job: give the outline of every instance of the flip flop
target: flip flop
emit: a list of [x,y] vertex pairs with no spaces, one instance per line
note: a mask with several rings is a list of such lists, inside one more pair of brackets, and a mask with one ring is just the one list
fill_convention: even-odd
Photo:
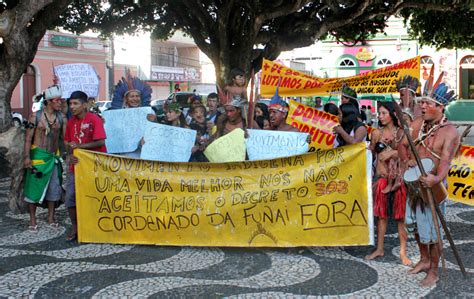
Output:
[[38,232],[38,225],[33,226],[29,225],[27,230],[31,232]]

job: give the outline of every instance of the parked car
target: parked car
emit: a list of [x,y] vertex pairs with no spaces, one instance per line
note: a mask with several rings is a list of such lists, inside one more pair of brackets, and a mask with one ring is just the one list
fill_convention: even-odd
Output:
[[[184,111],[185,110],[189,109],[190,105],[188,101],[190,97],[194,96],[195,94],[191,92],[177,92],[176,95],[176,100],[178,104],[179,102],[180,107],[182,107]],[[168,101],[172,101],[174,99],[175,95],[175,93],[171,93],[167,98]]]
[[110,108],[111,106],[111,101],[100,101],[96,102],[96,104],[98,108],[100,111],[101,112],[102,112]]
[[11,113],[12,117],[12,121],[14,126],[16,127],[20,127],[26,119],[25,120],[21,114],[16,112],[13,112]]

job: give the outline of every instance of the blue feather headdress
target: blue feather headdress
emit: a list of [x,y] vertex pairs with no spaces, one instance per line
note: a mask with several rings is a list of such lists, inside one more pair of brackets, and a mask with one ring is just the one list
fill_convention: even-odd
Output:
[[454,90],[448,90],[448,86],[444,83],[441,83],[443,77],[445,73],[444,71],[441,72],[436,82],[433,84],[434,78],[433,74],[434,70],[434,64],[431,69],[429,78],[427,80],[423,89],[423,94],[422,99],[427,99],[435,102],[441,105],[446,106],[452,101],[456,100],[456,96]]
[[151,87],[137,77],[132,77],[128,68],[125,72],[125,77],[121,78],[115,87],[114,93],[111,105],[111,109],[120,109],[124,107],[124,98],[132,91],[139,91],[141,98],[141,106],[149,106],[151,97],[152,91]]

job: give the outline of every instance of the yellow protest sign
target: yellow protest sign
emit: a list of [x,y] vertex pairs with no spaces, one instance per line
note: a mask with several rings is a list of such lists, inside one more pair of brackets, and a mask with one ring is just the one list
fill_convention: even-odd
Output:
[[262,65],[261,90],[261,94],[266,97],[270,97],[275,94],[276,88],[281,77],[279,89],[279,96],[301,96],[324,95],[336,94],[340,92],[343,83],[356,90],[357,94],[377,94],[396,93],[397,91],[395,82],[404,75],[410,75],[419,79],[420,73],[420,56],[407,60],[382,68],[377,69],[361,74],[349,77],[333,78],[320,78],[311,76],[268,60],[264,59]]
[[309,150],[311,152],[317,149],[329,149],[334,147],[335,136],[332,132],[333,127],[339,123],[337,116],[316,109],[294,101],[290,101],[288,117],[287,116],[286,122],[296,128],[301,132],[308,133],[311,135],[311,142]]
[[460,155],[452,161],[448,174],[448,199],[470,205],[474,205],[474,146],[461,145]]
[[81,150],[75,152],[80,161],[76,168],[76,182],[79,242],[135,244],[158,244],[165,245],[273,247],[366,245],[373,243],[370,165],[364,143],[331,150],[276,159],[227,163],[173,163],[141,160]]
[[238,128],[227,134],[215,140],[205,149],[204,154],[210,162],[228,162],[243,161],[245,160],[246,150],[244,132],[242,129]]

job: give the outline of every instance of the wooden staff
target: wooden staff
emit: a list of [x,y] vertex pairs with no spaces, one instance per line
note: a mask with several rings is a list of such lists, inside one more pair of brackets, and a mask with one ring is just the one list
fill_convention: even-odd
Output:
[[252,68],[250,84],[250,89],[249,106],[247,120],[252,123],[248,124],[247,123],[247,127],[251,129],[253,129],[253,123],[254,115],[253,117],[254,111],[254,69]]
[[[467,274],[459,254],[456,248],[453,240],[443,215],[440,210],[438,205],[435,204],[431,187],[427,188],[426,187],[428,200],[432,212],[433,222],[434,222],[438,239],[438,245],[440,253],[442,260],[443,269],[445,272],[445,262],[443,253],[442,249],[442,243],[439,224],[438,219],[439,218],[451,247],[457,262],[464,277],[468,276]],[[410,130],[406,122],[403,117],[403,113],[399,105],[392,96],[392,99],[397,117],[402,126],[407,139],[411,150],[414,155],[422,176],[427,176],[426,172],[421,162],[421,159],[417,151],[411,135]]]

